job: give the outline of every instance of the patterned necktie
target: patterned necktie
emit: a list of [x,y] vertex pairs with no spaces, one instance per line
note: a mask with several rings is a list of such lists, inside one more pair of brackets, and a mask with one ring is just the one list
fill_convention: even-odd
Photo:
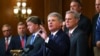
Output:
[[6,51],[8,48],[8,38],[6,38]]
[[34,36],[33,34],[30,42],[30,44],[31,46],[34,41],[35,34]]
[[23,49],[24,47],[24,42],[25,44],[24,37],[22,37],[21,41],[21,45]]
[[99,29],[100,27],[100,16],[97,21],[96,29]]

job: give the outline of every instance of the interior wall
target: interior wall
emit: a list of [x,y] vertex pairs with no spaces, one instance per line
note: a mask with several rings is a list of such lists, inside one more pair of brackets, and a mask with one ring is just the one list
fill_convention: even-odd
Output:
[[[13,13],[14,6],[16,6],[16,4],[17,0],[0,0],[0,37],[4,36],[2,34],[1,28],[3,24],[10,24],[12,26],[13,30],[13,35],[16,35],[17,33],[17,23],[19,22],[18,17],[17,19]],[[44,1],[42,0],[27,0],[27,7],[30,7],[32,10],[32,14],[31,15],[39,16],[41,19],[41,20],[44,19]]]
[[[92,18],[95,13],[95,0],[80,0],[80,1],[82,4],[82,12],[83,14],[91,19],[92,19]],[[63,0],[62,4],[64,4],[62,6],[63,10],[62,11],[64,17],[66,11],[69,10],[70,6],[70,4],[71,0]]]
[[[47,16],[50,12],[54,12],[54,11],[58,12],[62,14],[64,20],[64,17],[65,13],[68,9],[69,11],[69,8],[70,0],[27,0],[27,6],[31,8],[32,10],[32,15],[35,15],[40,17],[41,19],[42,20],[43,20],[45,24],[44,25],[48,31],[47,26]],[[17,29],[16,31],[18,21],[18,17],[17,19],[13,13],[13,9],[16,4],[16,1],[18,0],[0,0],[0,37],[2,37],[2,33],[1,29],[2,25],[6,23],[11,25],[13,28],[13,33],[14,35],[17,34]],[[81,0],[81,1],[83,5],[83,12],[82,10],[83,14],[84,14],[90,18],[90,20],[95,13],[95,9],[94,5],[95,1],[93,0]]]

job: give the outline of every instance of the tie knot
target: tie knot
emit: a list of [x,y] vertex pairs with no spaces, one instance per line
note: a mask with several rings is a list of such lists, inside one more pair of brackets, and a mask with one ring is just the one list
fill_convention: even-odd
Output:
[[72,35],[72,33],[68,33],[68,36],[71,37]]
[[32,37],[35,37],[35,35],[32,35]]
[[49,37],[52,39],[53,39],[54,35],[52,33]]
[[6,40],[7,42],[9,38],[7,36]]
[[24,39],[24,36],[22,36],[22,39]]

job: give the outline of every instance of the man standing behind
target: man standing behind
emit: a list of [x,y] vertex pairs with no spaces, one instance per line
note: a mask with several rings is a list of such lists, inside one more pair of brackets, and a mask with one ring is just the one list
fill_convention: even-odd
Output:
[[68,35],[65,35],[67,34],[63,32],[61,27],[62,25],[62,17],[59,13],[55,12],[53,12],[49,14],[48,17],[47,22],[48,20],[48,27],[51,33],[49,37],[48,37],[46,32],[43,26],[41,26],[41,30],[44,32],[40,33],[41,39],[42,37],[45,41],[45,42],[40,51],[34,55],[34,54],[30,56],[69,56],[69,53],[70,43]]
[[2,31],[4,36],[1,40],[0,38],[0,56],[11,56],[10,50],[14,49],[14,43],[13,45],[14,41],[13,43],[14,39],[14,37],[12,35],[12,29],[10,25],[6,24],[5,23],[2,27]]
[[95,56],[100,56],[100,0],[96,0],[95,2],[95,6],[97,13],[93,18],[92,22],[93,26],[93,33],[92,31],[93,35],[92,33],[93,40],[92,38],[93,41],[94,53]]
[[[28,53],[26,53],[30,56],[30,55],[35,53],[38,52],[39,48],[40,49],[43,42],[43,39],[38,35],[41,30],[40,28],[41,22],[39,17],[35,16],[33,16],[29,17],[26,21],[27,23],[27,27],[29,31],[32,35],[28,37],[27,43],[26,44],[26,48],[29,48],[30,49]],[[30,46],[31,46],[31,47],[30,48]]]
[[23,22],[19,22],[17,26],[18,37],[17,35],[16,38],[15,42],[16,40],[15,44],[16,46],[15,45],[16,49],[23,49],[25,46],[27,39],[28,35],[26,34],[27,28],[26,24]]
[[91,21],[88,19],[90,18],[88,18],[82,14],[81,9],[82,11],[82,5],[80,1],[78,0],[72,0],[70,4],[70,9],[71,11],[75,11],[79,14],[79,18],[80,18],[78,23],[78,27],[82,30],[89,36],[90,35],[91,27]]
[[67,11],[65,17],[65,22],[66,26],[68,29],[67,34],[69,35],[70,39],[70,44],[71,42],[70,47],[70,56],[88,56],[88,49],[89,51],[88,46],[88,38],[86,34],[81,30],[80,29],[79,27],[78,29],[78,25],[79,17],[78,13],[77,13],[74,11]]

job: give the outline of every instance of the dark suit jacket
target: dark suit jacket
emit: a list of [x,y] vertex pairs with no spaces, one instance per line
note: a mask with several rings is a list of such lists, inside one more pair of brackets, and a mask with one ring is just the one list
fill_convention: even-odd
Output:
[[[44,43],[44,44],[39,52],[34,55],[30,55],[33,56],[69,56],[69,53],[70,43],[68,35],[65,34],[67,33],[65,33],[61,30],[59,30],[54,37],[54,39],[49,38],[49,42],[48,43]],[[48,49],[46,52],[47,47]]]
[[96,38],[95,40],[96,36],[95,38],[96,30],[96,24],[99,14],[97,14],[93,17],[92,22],[92,44],[93,42],[92,46],[96,46]]
[[79,22],[78,26],[80,29],[84,31],[88,34],[90,34],[91,30],[91,23],[90,19],[85,16],[82,14],[81,13]]
[[14,37],[12,37],[7,50],[6,52],[5,40],[5,38],[4,37],[0,39],[0,56],[11,56],[10,50],[14,49]]
[[[42,38],[38,35],[37,35],[32,45],[33,47],[33,49],[32,49],[26,54],[30,56],[31,55],[37,52],[38,52],[38,51],[41,47],[41,46],[43,43],[44,42]],[[32,37],[32,36],[33,35],[29,36],[26,44],[26,48],[29,44],[30,46],[30,42]]]
[[[87,38],[86,34],[82,33],[84,32],[79,29],[77,27],[73,32],[71,36],[70,37],[70,44],[71,42],[70,49],[70,56],[88,56],[88,50],[89,52],[88,45],[88,36]],[[67,33],[68,35],[68,32]]]
[[[19,35],[18,35],[16,36],[15,37],[15,43],[14,41],[15,45],[15,47],[14,45],[15,49],[23,49],[21,45],[21,40]],[[28,35],[25,36],[25,41],[27,42]],[[26,43],[25,42],[25,44],[26,44]]]

